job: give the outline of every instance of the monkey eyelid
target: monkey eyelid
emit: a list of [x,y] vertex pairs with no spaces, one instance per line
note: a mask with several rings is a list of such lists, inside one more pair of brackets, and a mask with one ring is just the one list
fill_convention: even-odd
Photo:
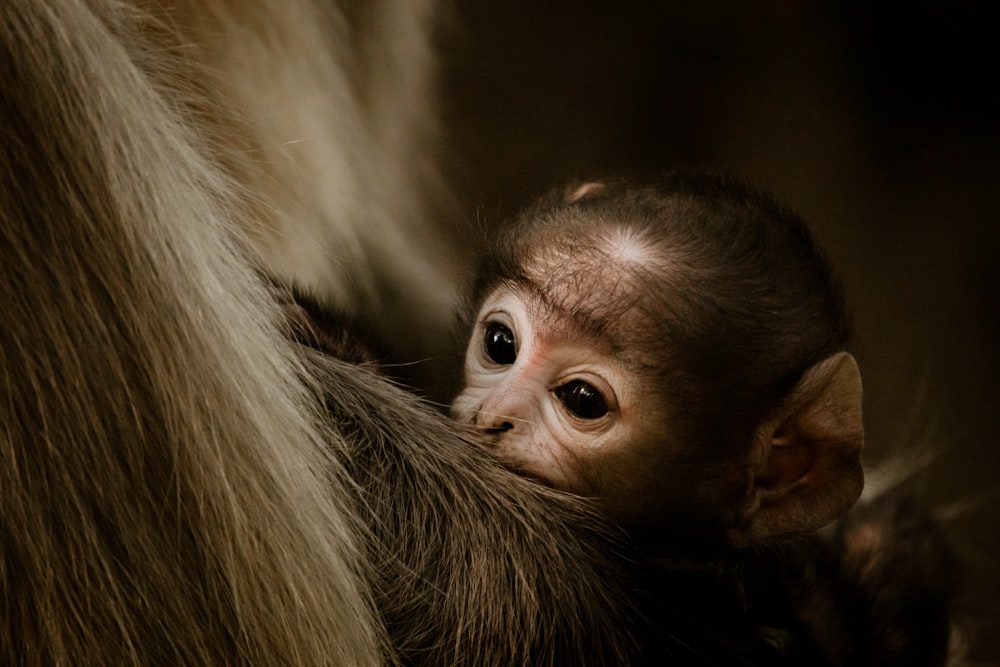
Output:
[[518,338],[517,333],[518,328],[515,323],[515,318],[507,309],[501,308],[492,308],[489,310],[481,313],[478,319],[478,325],[484,327],[491,323],[497,323],[505,326],[515,333],[515,337]]

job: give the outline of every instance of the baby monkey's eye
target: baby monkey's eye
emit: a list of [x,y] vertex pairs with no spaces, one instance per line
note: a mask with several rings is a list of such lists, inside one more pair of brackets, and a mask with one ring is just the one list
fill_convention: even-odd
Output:
[[509,365],[514,363],[517,355],[515,338],[513,332],[505,325],[495,322],[486,323],[484,342],[484,349],[490,360],[501,365]]
[[555,389],[555,394],[570,412],[580,418],[590,420],[598,419],[608,413],[607,403],[599,391],[590,384],[579,380],[575,380]]

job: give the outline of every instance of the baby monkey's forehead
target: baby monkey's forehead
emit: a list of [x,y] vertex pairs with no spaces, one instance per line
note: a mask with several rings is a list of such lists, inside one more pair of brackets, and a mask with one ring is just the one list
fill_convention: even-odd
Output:
[[639,240],[624,233],[587,240],[568,239],[540,250],[525,264],[523,278],[519,283],[533,320],[551,335],[594,345],[619,356],[649,345],[649,341],[659,338],[656,330],[661,321],[656,303],[661,297],[665,282],[660,263],[655,260],[655,251]]

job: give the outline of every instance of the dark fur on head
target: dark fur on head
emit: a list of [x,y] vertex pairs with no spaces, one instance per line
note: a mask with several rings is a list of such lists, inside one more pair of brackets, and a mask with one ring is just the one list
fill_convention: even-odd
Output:
[[759,422],[812,364],[847,346],[851,328],[841,289],[802,219],[763,193],[732,177],[674,172],[651,180],[612,179],[588,190],[576,185],[554,191],[487,236],[470,301],[477,304],[498,283],[523,281],[525,268],[554,246],[583,259],[596,250],[595,263],[580,271],[596,270],[601,259],[599,238],[615,230],[631,232],[652,248],[656,261],[632,277],[640,294],[634,305],[649,313],[647,339],[663,357],[653,372],[661,374],[670,393],[666,398],[682,419],[689,420],[689,431],[707,439],[705,445],[720,445]]

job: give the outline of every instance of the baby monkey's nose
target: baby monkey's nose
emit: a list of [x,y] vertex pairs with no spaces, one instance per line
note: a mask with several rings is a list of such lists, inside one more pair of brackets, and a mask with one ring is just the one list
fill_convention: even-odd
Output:
[[485,432],[492,435],[502,434],[513,429],[513,424],[509,421],[500,421],[486,428]]

